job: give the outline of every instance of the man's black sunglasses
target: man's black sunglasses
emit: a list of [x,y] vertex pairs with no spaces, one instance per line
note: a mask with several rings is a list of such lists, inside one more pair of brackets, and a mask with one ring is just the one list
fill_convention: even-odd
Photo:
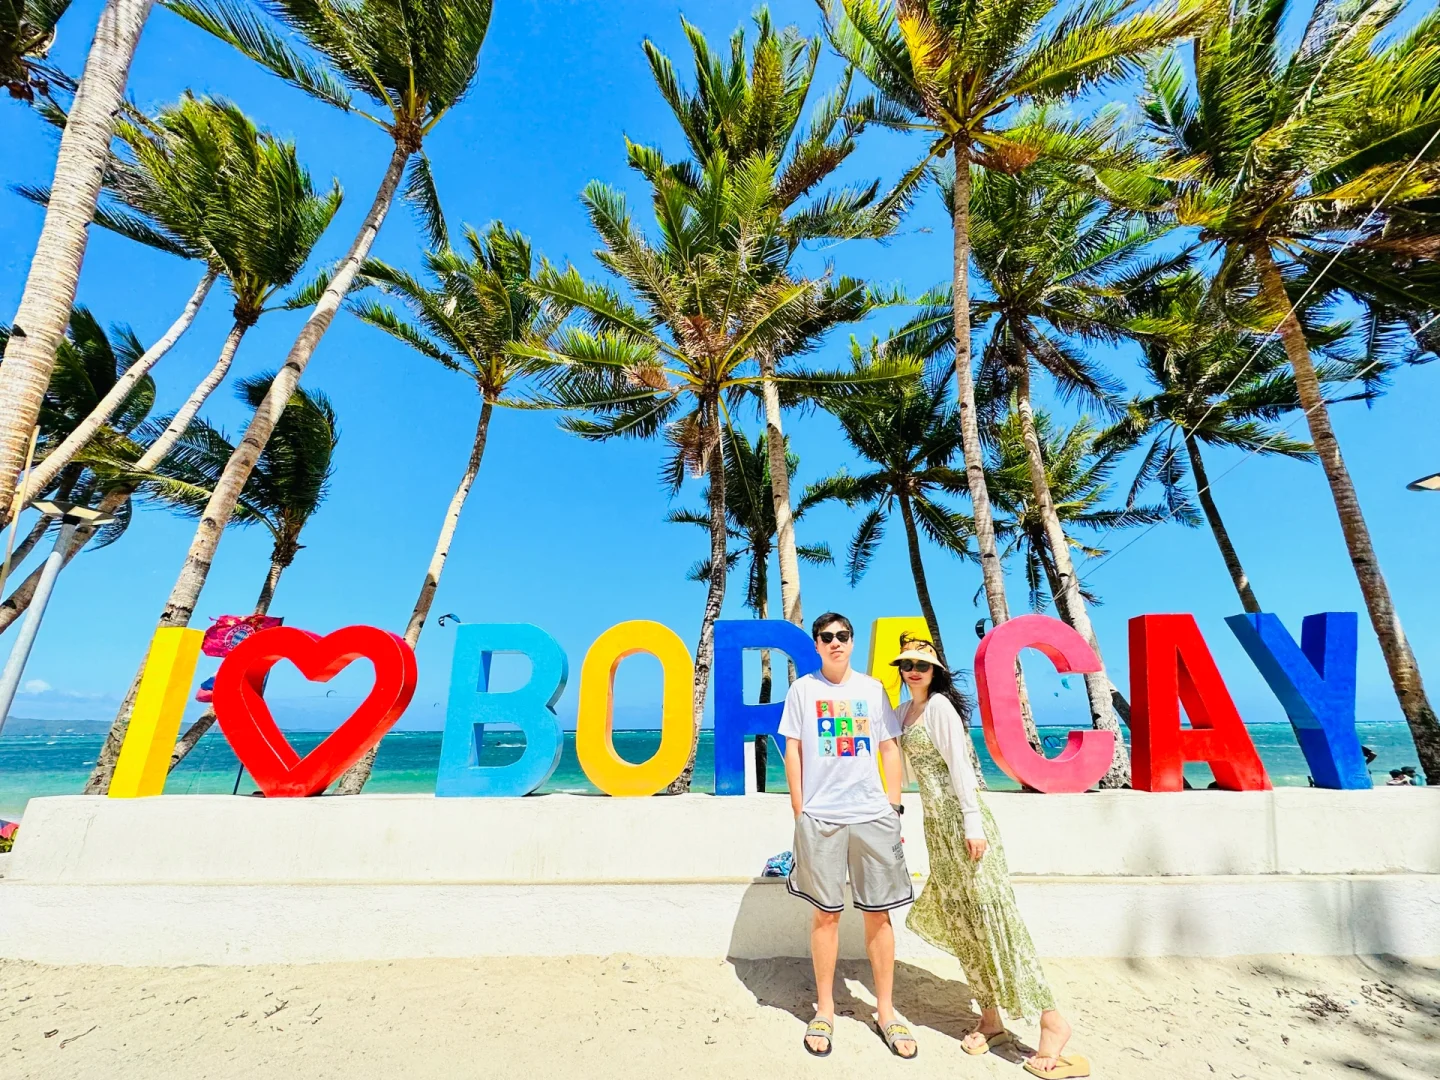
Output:
[[841,643],[847,643],[851,640],[852,634],[850,631],[842,631],[836,632],[824,631],[817,635],[819,640],[823,643],[828,644],[837,639]]
[[923,674],[929,672],[933,666],[930,662],[905,659],[898,662],[898,666],[902,672],[916,671]]

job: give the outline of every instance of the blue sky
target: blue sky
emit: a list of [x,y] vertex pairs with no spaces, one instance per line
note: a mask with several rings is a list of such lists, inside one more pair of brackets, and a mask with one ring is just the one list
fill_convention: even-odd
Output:
[[[748,0],[677,5],[646,0],[499,0],[473,92],[427,143],[451,225],[499,220],[530,235],[541,253],[597,272],[578,192],[595,177],[626,189],[642,214],[644,184],[624,166],[624,135],[680,153],[682,140],[653,86],[639,44],[651,36],[687,70],[678,16],[682,10],[719,44],[752,10]],[[499,414],[433,610],[470,621],[535,622],[557,638],[570,656],[571,682],[559,709],[572,716],[582,655],[600,631],[623,619],[657,619],[694,641],[705,591],[684,575],[706,544],[699,530],[664,523],[669,507],[657,481],[660,447],[643,443],[588,444],[557,430],[552,414]],[[304,380],[333,397],[343,430],[332,497],[310,526],[272,609],[291,624],[321,632],[360,622],[402,631],[473,432],[478,403],[468,383],[344,315],[325,338]],[[61,578],[14,714],[108,719],[139,662],[193,531],[193,523],[150,509],[114,547],[78,558]],[[1373,408],[1347,404],[1333,414],[1391,589],[1422,668],[1440,694],[1440,630],[1433,554],[1440,527],[1440,496],[1406,492],[1407,481],[1440,469],[1440,429],[1433,421],[1438,368],[1408,370]],[[341,256],[375,190],[389,153],[388,139],[369,123],[313,103],[166,11],[156,10],[142,40],[129,87],[139,105],[158,108],[187,90],[230,97],[276,133],[292,139],[320,185],[338,176],[348,197],[317,251],[317,262]],[[1313,465],[1212,452],[1214,492],[1263,605],[1293,628],[1307,612],[1363,609],[1322,473]],[[1194,612],[1245,717],[1254,723],[1284,716],[1222,620],[1240,609],[1207,529],[1157,528],[1087,579],[1105,601],[1093,617],[1114,680],[1127,686],[1126,619],[1144,612]],[[128,322],[148,342],[169,325],[196,281],[199,269],[95,231],[78,295],[105,322]],[[8,189],[10,184],[50,182],[55,137],[19,104],[1,101],[0,310],[14,311],[43,215]],[[854,242],[806,258],[916,291],[949,278],[949,231],[938,199],[928,194],[889,245]],[[804,570],[806,612],[838,607],[863,624],[878,616],[918,613],[898,522],[865,580],[851,590],[839,568]],[[256,530],[227,534],[195,620],[250,610],[268,564],[267,536]],[[211,364],[228,327],[228,302],[217,292],[190,333],[156,370],[160,411],[174,408]],[[968,660],[976,618],[977,569],[927,549],[930,584],[952,655]],[[440,726],[453,634],[431,622],[419,644],[420,688],[403,727]],[[358,673],[336,680],[334,695],[281,675],[272,689],[282,724],[324,723],[364,685]],[[823,415],[788,420],[802,485],[848,462],[836,425]],[[304,315],[270,314],[245,339],[233,372],[240,377],[278,365]],[[1373,634],[1362,617],[1358,718],[1401,718]],[[867,134],[843,177],[894,179],[914,158],[918,144],[897,135]],[[617,689],[617,724],[653,721],[658,665],[640,657],[623,665]],[[101,0],[78,0],[62,22],[54,59],[78,72]],[[1030,663],[1042,722],[1084,721],[1084,699]],[[378,255],[417,268],[422,241],[407,211],[398,207],[380,235]],[[857,516],[838,507],[807,517],[800,538],[844,551]],[[206,415],[234,433],[246,418],[227,388],[213,398]],[[773,3],[776,20],[818,29],[812,1]],[[1107,360],[1134,391],[1141,385],[1132,352],[1109,350]],[[689,483],[674,505],[698,505],[700,483]],[[838,335],[820,356],[839,363],[847,343]],[[747,618],[734,587],[724,615]],[[1014,579],[1011,607],[1024,607],[1023,583]],[[1133,89],[1119,88],[1108,99],[1133,104]],[[827,56],[819,84],[839,73]],[[1134,535],[1115,535],[1105,545],[1117,549]]]

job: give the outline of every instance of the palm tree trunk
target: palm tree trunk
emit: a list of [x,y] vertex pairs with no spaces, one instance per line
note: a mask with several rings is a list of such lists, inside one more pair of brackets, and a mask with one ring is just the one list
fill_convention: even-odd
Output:
[[912,506],[908,495],[900,494],[898,500],[905,529],[912,575],[919,603],[937,653],[945,663],[949,664],[940,634],[938,620],[935,614],[921,555],[918,533]]
[[[970,244],[969,232],[970,164],[968,149],[963,138],[954,140],[955,177],[952,190],[953,262],[952,304],[957,392],[961,420],[962,448],[971,501],[984,590],[993,627],[1009,620],[1003,568],[999,555],[986,481],[975,399],[970,336],[970,306],[968,292]],[[1016,673],[1020,705],[1028,739],[1037,750],[1041,745],[1034,721],[1023,672],[1017,660]]]
[[[768,736],[759,736],[754,741],[755,753],[756,791],[763,794],[766,790],[768,762]],[[760,653],[761,671],[758,701],[761,705],[771,703],[773,682],[772,657],[770,649],[762,649]],[[757,614],[762,621],[769,618],[768,582],[768,569],[763,561],[757,570],[760,588],[760,600]],[[768,553],[756,551],[753,557],[768,560]]]
[[[1037,433],[1030,396],[1029,361],[1027,356],[1018,373],[1017,400],[1033,491],[1058,580],[1057,605],[1068,614],[1070,624],[1091,647],[1098,658],[1102,656],[1070,556],[1069,543],[1054,506]],[[1112,687],[1104,668],[1100,670],[1083,674],[1093,727],[1098,730],[1111,731],[1115,737],[1111,766],[1099,783],[1100,788],[1120,788],[1130,783],[1129,755],[1112,702]]]
[[[23,540],[16,546],[11,554],[11,566],[16,567],[22,565],[24,561],[48,532],[52,519],[47,516],[41,516],[34,524]],[[4,626],[0,624],[0,632],[3,632]]]
[[[406,144],[397,143],[377,194],[350,249],[305,324],[225,468],[205,508],[180,573],[158,622],[158,627],[188,626],[223,532],[230,522],[240,495],[300,379],[369,252],[391,205],[412,151]],[[113,723],[104,751],[109,752],[113,741],[116,757],[128,726],[133,695],[128,695]],[[99,758],[90,782],[97,783],[104,767],[106,790],[114,765],[113,756],[107,763]]]
[[[403,637],[413,649],[417,644],[433,602],[463,509],[481,465],[488,435],[488,428],[493,410],[493,402],[487,398],[483,403],[467,467],[451,499],[416,602]],[[354,795],[360,793],[370,777],[379,746],[377,741],[358,762],[345,772],[337,782],[334,793],[340,795]]]
[[1404,715],[1414,739],[1420,763],[1429,784],[1440,784],[1440,722],[1425,692],[1419,668],[1395,610],[1349,474],[1342,458],[1301,326],[1288,299],[1280,273],[1267,245],[1254,249],[1264,294],[1273,314],[1280,317],[1278,328],[1293,370],[1312,441],[1327,478],[1355,573]]
[[1183,435],[1187,453],[1195,479],[1198,497],[1245,613],[1257,614],[1262,611],[1215,503],[1197,440],[1188,432]]
[[155,0],[109,0],[101,14],[77,92],[63,130],[45,219],[0,369],[0,528],[9,522],[18,477],[76,295],[78,280],[106,166],[109,162],[113,118],[121,104],[133,54]]
[[[254,615],[267,615],[282,573],[293,560],[296,549],[292,543],[286,546],[278,544],[273,548],[270,566],[254,609]],[[167,772],[172,772],[189,754],[217,720],[213,705],[191,724],[177,741]]]
[[723,605],[726,582],[726,544],[727,540],[725,494],[726,480],[722,447],[718,399],[707,399],[702,404],[704,424],[708,437],[707,470],[709,474],[709,497],[711,552],[711,573],[699,640],[697,644],[693,690],[692,743],[687,761],[681,773],[667,788],[668,794],[681,794],[690,791],[713,658],[714,625]]
[[[132,467],[140,474],[152,471],[164,461],[195,417],[206,400],[225,378],[245,329],[238,321],[228,336],[215,365],[196,387],[165,429],[152,443]],[[27,610],[38,584],[41,568],[37,567],[0,606],[0,635]],[[137,485],[124,484],[105,495],[98,508],[102,513],[113,514],[133,493]],[[83,525],[77,529],[64,557],[66,565],[80,552],[94,533],[94,529]],[[97,760],[97,772],[92,774],[92,782],[98,774],[100,763],[107,756],[102,749],[102,758]],[[113,748],[113,754],[118,755],[119,742]],[[113,768],[114,760],[110,759],[108,767]]]
[[775,360],[767,349],[759,355],[762,379],[762,392],[766,429],[767,452],[776,525],[776,545],[779,567],[783,618],[798,626],[803,624],[798,557],[789,485],[789,475],[785,439],[782,428],[782,412],[778,389],[774,382]]
[[1009,619],[1002,563],[998,554],[995,529],[984,471],[984,463],[976,408],[971,348],[970,304],[968,294],[970,245],[969,232],[969,203],[970,195],[969,154],[962,138],[954,144],[955,174],[953,189],[953,325],[958,402],[961,420],[963,454],[972,507],[984,589],[993,624],[998,626]]
[[264,615],[268,613],[281,576],[293,559],[293,553],[284,554],[278,545],[272,553],[271,565],[261,589],[254,610],[255,615]]
[[138,383],[168,352],[192,324],[218,275],[218,271],[212,268],[206,272],[180,315],[161,338],[154,343],[139,359],[126,370],[96,406],[34,470],[35,490],[44,490],[106,424]]

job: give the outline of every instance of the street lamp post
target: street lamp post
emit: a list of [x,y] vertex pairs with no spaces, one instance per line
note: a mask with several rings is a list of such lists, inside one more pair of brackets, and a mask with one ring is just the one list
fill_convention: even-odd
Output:
[[46,560],[26,617],[0,679],[0,733],[16,694],[46,607],[67,552],[77,530],[82,525],[98,527],[114,519],[96,510],[59,501],[36,501],[30,505],[44,516],[59,518],[60,528],[55,544]]

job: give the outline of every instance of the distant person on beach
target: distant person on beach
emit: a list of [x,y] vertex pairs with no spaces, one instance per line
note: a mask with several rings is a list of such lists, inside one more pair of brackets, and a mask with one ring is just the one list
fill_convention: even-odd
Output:
[[[835,1007],[833,988],[847,871],[855,906],[863,912],[866,948],[873,972],[878,1030],[894,1055],[910,1060],[918,1054],[918,1045],[909,1029],[894,1016],[893,997],[895,946],[889,911],[913,901],[913,889],[903,853],[899,803],[902,775],[898,719],[880,682],[849,667],[854,635],[849,619],[829,612],[813,622],[812,634],[823,665],[819,672],[797,679],[787,694],[778,733],[786,737],[785,768],[795,821],[794,866],[787,880],[787,890],[814,905],[810,942],[816,983],[816,1015],[805,1032],[804,1046],[813,1056],[828,1057],[833,1045]],[[877,752],[886,776],[883,787],[874,762]],[[837,733],[836,722],[844,723],[846,734]]]
[[999,832],[988,808],[980,801],[978,778],[966,746],[967,734],[953,703],[945,696],[953,684],[931,641],[902,633],[900,654],[895,661],[911,699],[902,708],[901,748],[920,789],[931,873],[907,920],[907,927],[936,947],[958,957],[981,1014],[979,1025],[961,1042],[965,1052],[976,1056],[1014,1040],[1001,1017],[1002,1008],[1013,1018],[1039,1016],[1041,1032],[1037,1052],[1024,1063],[1026,1071],[1044,1078],[1089,1077],[1090,1069],[1085,1057],[1062,1055],[1072,1030],[1061,1015],[1037,958],[1030,934],[1017,908]]

